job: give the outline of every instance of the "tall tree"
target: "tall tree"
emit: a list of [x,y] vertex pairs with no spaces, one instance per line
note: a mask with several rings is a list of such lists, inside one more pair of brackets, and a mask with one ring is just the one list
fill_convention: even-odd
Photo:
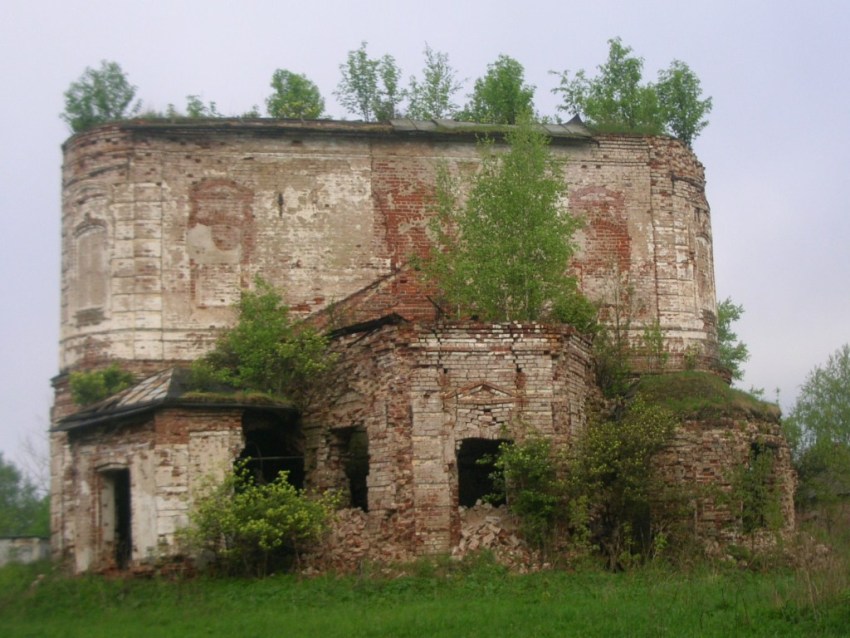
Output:
[[299,74],[283,69],[277,69],[272,76],[271,86],[274,91],[266,100],[267,111],[270,116],[276,118],[309,119],[317,119],[321,117],[326,106],[317,86],[303,74]]
[[514,124],[525,118],[531,118],[533,111],[534,86],[525,84],[523,67],[517,60],[505,55],[500,55],[494,63],[488,65],[487,73],[475,82],[471,100],[467,105],[460,117],[477,122],[497,124]]
[[458,106],[452,101],[452,97],[461,87],[461,83],[456,80],[456,73],[449,63],[447,54],[433,51],[426,43],[425,53],[425,64],[421,81],[414,77],[410,78],[408,117],[421,120],[434,118],[438,119],[451,117],[457,110]]
[[557,109],[582,116],[588,124],[603,130],[636,132],[650,134],[668,133],[678,137],[689,146],[707,124],[705,117],[712,108],[711,98],[700,99],[702,92],[699,79],[684,62],[674,60],[668,69],[660,72],[658,84],[643,83],[643,58],[634,55],[631,48],[623,44],[620,38],[610,39],[607,63],[599,66],[597,77],[589,78],[583,69],[578,71],[572,79],[567,71],[560,72],[560,85],[552,91],[561,94],[564,103]]
[[37,489],[21,472],[13,463],[5,461],[0,452],[0,536],[49,536],[49,501],[47,495],[40,495]]
[[137,113],[141,107],[140,102],[133,102],[136,92],[136,87],[130,84],[120,66],[115,62],[103,60],[99,69],[87,68],[78,80],[72,83],[65,93],[65,111],[59,116],[69,124],[73,132],[79,132],[101,123],[128,118]]
[[743,306],[735,304],[729,296],[717,304],[717,333],[720,364],[729,371],[733,379],[738,380],[743,379],[743,365],[749,358],[748,347],[743,342],[739,341],[737,335],[731,328],[732,324],[740,319],[744,311]]
[[344,108],[368,121],[385,121],[400,115],[399,106],[405,96],[405,91],[398,85],[402,72],[391,55],[385,55],[380,58],[370,58],[366,52],[367,42],[362,42],[360,48],[349,52],[345,63],[340,65],[341,79],[334,93]]
[[[566,274],[575,248],[573,234],[580,224],[563,207],[565,188],[560,165],[549,154],[547,136],[526,120],[505,135],[509,148],[500,154],[492,143],[484,145],[481,170],[463,186],[451,178],[445,166],[439,173],[435,203],[438,214],[434,222],[435,247],[423,266],[425,272],[443,293],[448,304],[462,316],[472,316],[491,321],[523,321],[554,320],[572,323],[586,329],[595,313],[578,291],[575,280]],[[459,191],[469,191],[465,201],[460,202]]]
[[624,45],[619,38],[609,40],[609,53],[606,63],[598,67],[599,75],[595,78],[588,78],[584,70],[579,70],[571,80],[567,71],[561,73],[561,85],[552,91],[562,95],[564,103],[559,109],[579,114],[591,125],[604,129],[621,129],[657,134],[663,132],[664,126],[657,94],[651,87],[642,86],[643,58],[632,55],[632,49]]
[[800,477],[800,486],[798,492],[804,500],[830,500],[850,493],[850,344],[845,344],[832,354],[824,365],[815,367],[809,374],[788,417],[784,422],[785,430],[794,451]]
[[694,140],[708,124],[706,117],[712,108],[712,99],[708,97],[701,100],[702,91],[700,81],[690,68],[682,61],[674,60],[668,69],[659,72],[659,78],[656,88],[665,123],[671,133],[691,147]]

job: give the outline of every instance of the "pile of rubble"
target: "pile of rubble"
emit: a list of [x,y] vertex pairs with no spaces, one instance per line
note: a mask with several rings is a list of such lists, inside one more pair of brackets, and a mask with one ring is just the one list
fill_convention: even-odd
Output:
[[[369,540],[375,536],[367,531],[368,515],[360,509],[344,509],[337,512],[322,543],[302,561],[302,571],[306,574],[329,572],[345,573],[359,570],[368,564],[387,566],[404,564],[416,558],[397,543],[379,543]],[[496,561],[517,572],[523,573],[536,570],[544,566],[537,552],[532,551],[521,538],[517,520],[509,514],[505,506],[496,507],[480,502],[470,508],[459,507],[460,521],[460,540],[451,553],[452,557],[459,560],[481,551],[490,551]]]
[[304,558],[305,574],[325,572],[347,573],[359,570],[368,562],[387,564],[402,563],[412,560],[413,556],[395,543],[372,543],[373,533],[367,532],[368,514],[359,508],[348,508],[337,511],[329,525],[329,529],[322,542],[317,548]]
[[497,507],[479,501],[474,507],[468,508],[460,507],[461,527],[461,540],[452,551],[452,557],[461,559],[470,554],[483,550],[490,551],[498,562],[520,573],[536,570],[541,564],[539,556],[526,545],[519,535],[517,522],[504,505]]

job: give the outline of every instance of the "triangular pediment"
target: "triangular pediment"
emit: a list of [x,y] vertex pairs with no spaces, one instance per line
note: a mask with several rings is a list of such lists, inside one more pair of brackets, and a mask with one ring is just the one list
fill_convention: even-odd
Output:
[[454,396],[459,403],[476,404],[510,403],[515,401],[515,397],[511,392],[492,384],[486,382],[483,382],[458,389]]

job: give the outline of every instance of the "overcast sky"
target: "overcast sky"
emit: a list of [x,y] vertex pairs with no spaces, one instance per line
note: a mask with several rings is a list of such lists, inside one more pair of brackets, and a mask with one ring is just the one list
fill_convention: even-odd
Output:
[[645,59],[644,77],[651,79],[674,59],[684,60],[701,79],[704,92],[715,100],[710,124],[693,147],[706,168],[708,198],[711,205],[718,297],[730,296],[747,310],[736,329],[752,353],[743,387],[763,387],[788,410],[809,370],[850,339],[850,215],[848,210],[850,134],[850,2],[843,0],[802,2],[785,0],[590,2],[473,0],[410,2],[403,0],[233,1],[5,0],[0,11],[0,76],[4,90],[0,108],[0,210],[4,224],[0,254],[0,392],[3,396],[0,447],[6,458],[20,459],[25,438],[39,439],[49,426],[50,380],[58,371],[61,145],[70,132],[58,116],[63,109],[63,91],[89,66],[98,66],[102,58],[119,62],[147,107],[164,110],[170,102],[183,108],[187,94],[197,94],[226,114],[239,114],[264,103],[273,71],[281,67],[305,74],[321,88],[331,117],[346,116],[331,95],[339,79],[339,63],[365,39],[373,56],[393,54],[407,77],[420,71],[425,43],[447,53],[469,93],[472,83],[501,52],[522,62],[528,82],[537,86],[535,102],[540,114],[555,114],[552,70],[593,70],[607,58],[607,39],[618,36]]

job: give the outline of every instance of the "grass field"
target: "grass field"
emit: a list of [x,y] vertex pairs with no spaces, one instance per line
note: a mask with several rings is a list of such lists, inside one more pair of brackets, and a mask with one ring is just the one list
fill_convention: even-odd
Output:
[[619,575],[593,570],[512,575],[487,560],[448,567],[420,564],[413,575],[394,578],[372,576],[301,578],[287,574],[259,580],[190,579],[177,581],[112,579],[94,576],[71,578],[52,571],[49,565],[8,566],[0,570],[0,636],[66,637],[251,636],[319,636],[323,638],[371,636],[418,637],[678,636],[850,636],[850,591],[843,590],[812,605],[815,583],[788,569],[759,573],[734,569],[702,568],[686,574],[650,567]]

